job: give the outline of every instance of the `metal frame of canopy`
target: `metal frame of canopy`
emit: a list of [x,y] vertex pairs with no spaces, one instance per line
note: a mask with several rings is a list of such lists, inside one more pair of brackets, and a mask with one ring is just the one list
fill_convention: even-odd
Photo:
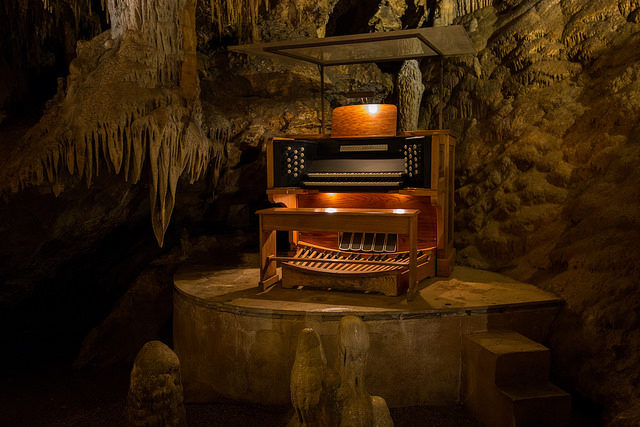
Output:
[[324,133],[324,67],[331,66],[415,59],[432,56],[440,56],[439,126],[442,130],[444,57],[476,54],[470,39],[461,25],[454,26],[433,27],[385,32],[368,33],[312,39],[293,40],[232,46],[228,49],[235,52],[271,57],[283,57],[318,65],[320,74],[321,120],[320,133]]

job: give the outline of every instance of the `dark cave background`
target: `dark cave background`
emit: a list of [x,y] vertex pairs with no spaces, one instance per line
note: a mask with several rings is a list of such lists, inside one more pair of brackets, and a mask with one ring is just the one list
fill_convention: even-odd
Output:
[[[450,60],[446,65],[446,124],[460,136],[456,154],[456,243],[459,264],[499,271],[556,293],[567,301],[546,344],[552,347],[554,379],[605,423],[640,402],[640,272],[638,240],[640,236],[640,3],[628,0],[587,1],[503,0],[454,18],[469,30],[479,54],[473,59]],[[318,74],[312,67],[267,63],[229,53],[225,47],[247,39],[232,25],[219,35],[206,1],[197,3],[198,58],[204,121],[225,122],[230,130],[218,178],[212,168],[196,184],[180,181],[174,213],[161,249],[154,238],[149,218],[148,182],[131,185],[104,169],[89,189],[76,178],[67,177],[66,190],[56,197],[46,185],[0,194],[0,332],[4,343],[1,362],[8,371],[30,371],[36,368],[128,369],[142,343],[155,338],[171,344],[171,298],[173,273],[183,263],[222,259],[233,263],[234,254],[257,250],[257,223],[254,211],[267,205],[263,146],[270,137],[287,133],[314,133],[318,125]],[[0,162],[10,162],[9,147],[38,121],[76,54],[76,41],[90,39],[110,27],[99,1],[85,2],[52,1],[52,13],[38,0],[25,2],[5,1],[0,8]],[[259,28],[264,41],[316,35],[320,28],[326,36],[358,33],[398,26],[402,28],[433,25],[439,1],[341,0],[324,3],[275,1],[262,13]],[[345,103],[344,93],[354,89],[373,89],[386,101],[394,101],[394,76],[398,65],[380,64],[352,71],[342,67],[328,71],[327,97],[332,107]],[[421,127],[434,128],[437,64],[421,61],[426,90],[423,98]]]

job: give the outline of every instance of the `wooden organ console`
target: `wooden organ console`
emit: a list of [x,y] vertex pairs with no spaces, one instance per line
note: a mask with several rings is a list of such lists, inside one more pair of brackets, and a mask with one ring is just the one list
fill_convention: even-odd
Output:
[[[453,205],[455,140],[448,131],[432,131],[413,131],[391,136],[330,137],[319,135],[272,139],[267,146],[267,191],[270,201],[283,207],[258,210],[260,221],[261,268],[260,287],[265,288],[279,282],[285,289],[297,286],[380,292],[394,297],[408,290],[409,300],[416,294],[419,280],[436,275],[448,277],[454,264],[455,250],[453,246]],[[276,255],[276,230],[288,230],[291,252],[285,256]]]

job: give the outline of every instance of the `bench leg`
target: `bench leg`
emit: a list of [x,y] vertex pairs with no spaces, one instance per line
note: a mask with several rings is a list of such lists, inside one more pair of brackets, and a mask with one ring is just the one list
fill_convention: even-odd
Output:
[[261,291],[265,290],[265,284],[273,280],[269,280],[276,275],[276,261],[268,258],[276,255],[276,230],[265,230],[262,225],[262,221],[260,221],[260,257],[261,261],[260,270],[260,279],[259,286]]
[[410,252],[409,279],[409,288],[407,294],[408,301],[413,300],[417,293],[418,288],[417,277],[417,216],[414,216],[409,219],[409,230]]

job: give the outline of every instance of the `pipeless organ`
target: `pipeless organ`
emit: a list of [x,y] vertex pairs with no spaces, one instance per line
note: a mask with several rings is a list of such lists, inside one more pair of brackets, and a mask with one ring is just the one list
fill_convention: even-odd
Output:
[[[286,208],[261,211],[261,285],[266,286],[281,280],[283,287],[299,286],[376,291],[395,296],[409,288],[410,293],[415,292],[418,281],[434,275],[449,276],[455,255],[453,244],[453,174],[455,139],[446,131],[415,131],[392,137],[332,138],[324,136],[307,136],[296,138],[275,138],[267,144],[267,162],[268,194],[271,201]],[[275,229],[290,231],[291,253],[286,256],[275,255]],[[276,273],[276,265],[282,266],[282,277]],[[411,220],[416,222],[415,231],[411,231]],[[399,225],[395,228],[390,223],[395,221]]]

